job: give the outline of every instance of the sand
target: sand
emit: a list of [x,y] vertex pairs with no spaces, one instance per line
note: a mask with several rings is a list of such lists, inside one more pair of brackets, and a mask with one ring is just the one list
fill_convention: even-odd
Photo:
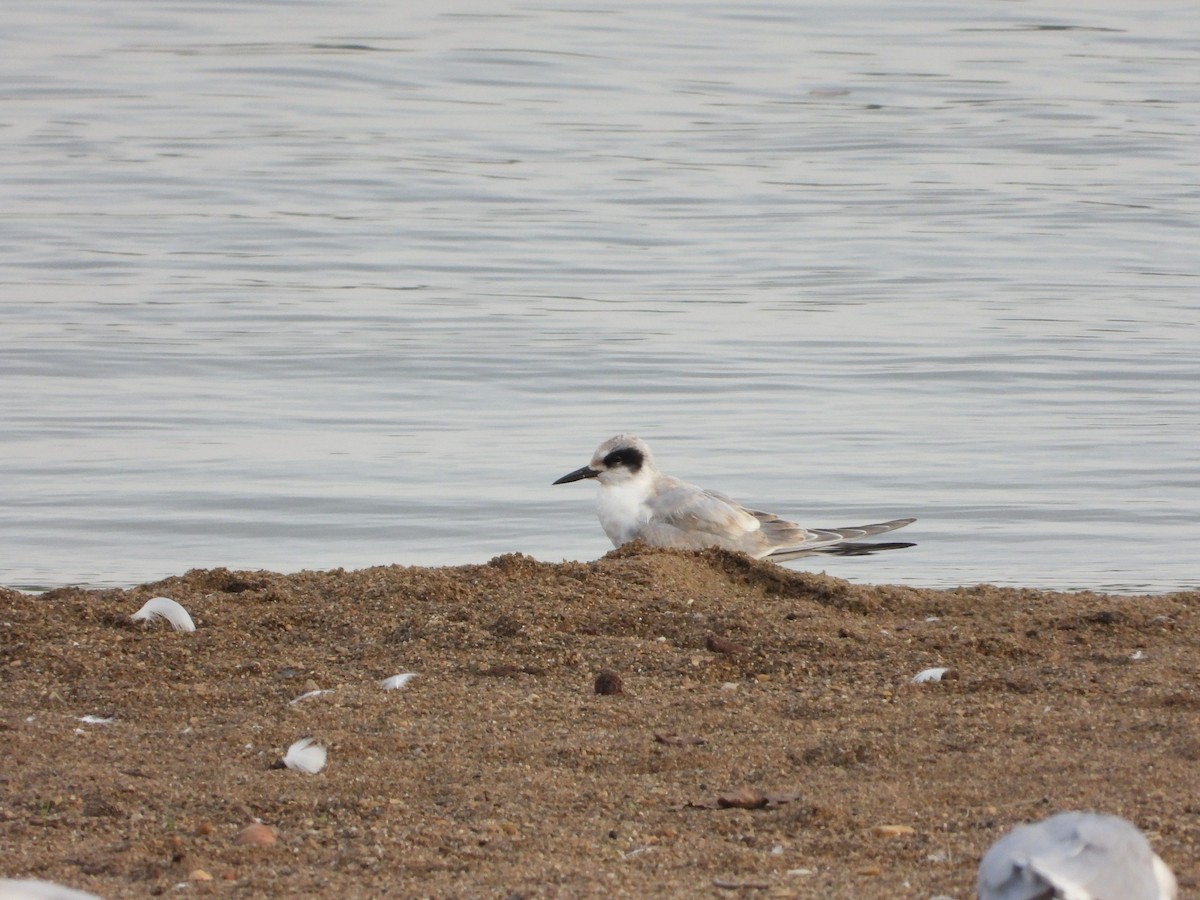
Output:
[[[1145,831],[1190,896],[1198,885],[1200,722],[1198,593],[1132,597],[972,587],[946,591],[854,584],[717,551],[682,553],[626,547],[592,563],[547,564],[516,554],[476,566],[297,573],[198,571],[128,590],[61,589],[35,596],[0,590],[0,873],[49,879],[114,898],[162,894],[315,897],[971,897],[982,851],[1013,825],[1068,808],[1123,814]],[[179,600],[196,620],[193,634],[129,620],[146,599],[158,594]],[[272,767],[303,736],[328,747],[328,763],[317,775]],[[943,681],[913,685],[912,676],[929,667],[949,667]],[[400,690],[384,691],[379,680],[406,671],[418,675]],[[260,819],[259,842],[238,843],[243,828]]]

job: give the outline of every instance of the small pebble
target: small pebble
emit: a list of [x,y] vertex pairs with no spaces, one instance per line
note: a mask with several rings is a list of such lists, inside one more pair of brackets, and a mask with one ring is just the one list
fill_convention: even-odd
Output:
[[702,737],[690,736],[681,736],[672,732],[659,732],[654,735],[655,741],[659,743],[674,746],[697,746],[705,744],[706,740]]
[[213,881],[213,877],[210,873],[203,869],[198,868],[192,871],[189,875],[189,880],[196,882],[209,882]]
[[912,826],[891,824],[876,825],[872,830],[873,834],[879,837],[885,837],[890,838],[895,837],[906,836],[915,834],[915,830]]
[[275,829],[263,823],[252,823],[240,831],[236,839],[236,844],[243,845],[250,845],[267,846],[275,844],[277,840]]
[[706,641],[706,646],[709,651],[716,653],[732,655],[744,653],[748,652],[748,647],[726,638],[714,635],[710,635]]
[[597,676],[595,680],[594,689],[596,694],[605,695],[611,695],[620,694],[624,692],[623,682],[619,674],[612,670],[607,669],[601,671]]
[[758,809],[767,805],[768,799],[766,795],[752,787],[742,787],[717,797],[717,803],[720,808]]

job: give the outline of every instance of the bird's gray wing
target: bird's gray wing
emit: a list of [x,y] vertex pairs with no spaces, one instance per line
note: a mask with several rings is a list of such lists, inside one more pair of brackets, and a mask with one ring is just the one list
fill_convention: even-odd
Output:
[[758,520],[729,497],[716,491],[709,491],[668,476],[662,476],[653,495],[647,502],[651,512],[651,520],[641,528],[640,538],[653,545],[697,548],[720,546],[752,553],[758,548],[756,535],[761,526]]
[[773,514],[744,507],[723,493],[705,489],[665,476],[653,500],[653,522],[643,529],[648,542],[661,541],[662,545],[701,548],[715,545],[741,551],[758,558],[768,557],[775,559],[778,552],[786,552],[784,560],[804,556],[847,539],[877,532],[858,529],[845,531],[811,530]]
[[980,862],[977,887],[980,900],[1038,900],[1042,898],[1068,898],[1072,900],[1160,900],[1171,895],[1161,893],[1159,877],[1154,864],[1155,856],[1144,836],[1130,823],[1118,817],[1090,813],[1070,812],[1056,815],[1042,822],[1018,827],[995,843]]

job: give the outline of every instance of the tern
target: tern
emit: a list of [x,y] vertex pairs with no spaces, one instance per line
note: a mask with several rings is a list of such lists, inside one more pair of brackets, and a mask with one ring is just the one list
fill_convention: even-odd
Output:
[[704,489],[658,471],[648,444],[636,436],[621,434],[599,445],[590,463],[554,481],[554,485],[595,478],[601,486],[597,502],[598,517],[603,528],[615,547],[638,539],[651,546],[684,549],[720,547],[779,562],[817,554],[848,556],[866,555],[881,550],[911,547],[911,543],[861,543],[860,539],[892,531],[916,521],[912,517],[856,527],[808,529],[773,514],[743,507],[724,494]]
[[995,842],[980,861],[977,886],[979,900],[1174,900],[1177,894],[1176,879],[1168,866],[1154,853],[1144,835],[1129,821],[1112,815],[1071,811],[1056,814],[1038,823],[1020,825]]

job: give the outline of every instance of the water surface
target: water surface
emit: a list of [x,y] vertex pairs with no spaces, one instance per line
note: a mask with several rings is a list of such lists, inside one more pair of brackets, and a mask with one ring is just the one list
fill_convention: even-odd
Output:
[[179,2],[150,5],[14,0],[0,14],[0,327],[0,484],[0,585],[131,584],[196,567],[311,568],[469,563],[516,550],[547,560],[594,558],[609,548],[592,512],[592,485],[549,486],[618,430],[645,436],[665,470],[817,527],[916,515],[914,550],[815,565],[852,580],[1162,591],[1197,587],[1200,407],[1200,166],[1200,8],[1192,3],[919,3],[618,3],[594,10],[497,3],[436,4]]

